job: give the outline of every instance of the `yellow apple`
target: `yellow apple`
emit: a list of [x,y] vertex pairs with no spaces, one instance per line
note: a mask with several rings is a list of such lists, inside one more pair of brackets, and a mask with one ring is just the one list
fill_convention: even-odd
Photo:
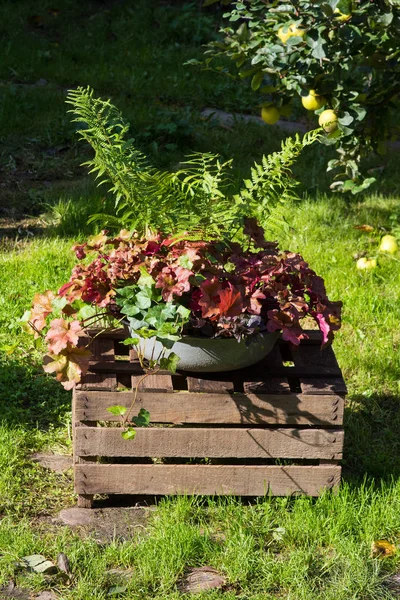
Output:
[[285,32],[283,27],[282,27],[278,29],[277,35],[283,44],[286,44],[287,40],[291,37],[291,33],[290,33],[289,29]]
[[357,269],[362,270],[369,270],[373,269],[377,267],[377,260],[374,258],[370,258],[368,259],[364,257],[363,257],[359,259],[358,258],[356,265]]
[[398,251],[398,247],[397,242],[395,237],[391,235],[386,235],[382,237],[379,249],[380,252],[385,252],[387,253],[394,254]]
[[331,109],[327,109],[322,112],[319,116],[319,124],[328,134],[336,130],[338,126],[337,121],[338,123],[338,118],[335,112]]
[[272,125],[276,123],[279,119],[280,114],[278,110],[275,106],[271,105],[270,106],[264,107],[262,108],[261,113],[261,117],[263,121],[270,125]]
[[277,35],[283,44],[286,44],[287,40],[291,37],[297,36],[302,38],[305,34],[307,30],[302,27],[298,27],[293,24],[290,24],[286,31],[284,31],[285,27],[285,26],[279,28]]
[[326,98],[323,96],[317,94],[315,90],[309,90],[309,94],[306,96],[302,96],[301,100],[304,107],[308,110],[314,111],[320,109],[326,102]]
[[339,16],[335,16],[334,19],[339,22],[344,22],[348,21],[351,17],[353,15],[349,14],[345,14],[341,12],[337,7],[334,11],[334,14],[336,14]]
[[289,28],[292,37],[293,36],[304,37],[304,36],[306,33],[306,28],[305,30],[302,26],[298,27],[293,24]]

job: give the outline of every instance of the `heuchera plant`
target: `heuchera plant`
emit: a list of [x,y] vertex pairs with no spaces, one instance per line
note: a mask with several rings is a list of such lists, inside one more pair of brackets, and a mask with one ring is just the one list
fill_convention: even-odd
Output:
[[[48,346],[44,370],[54,374],[66,389],[71,389],[87,370],[91,354],[89,347],[79,347],[79,338],[97,323],[115,319],[129,321],[132,330],[142,338],[156,338],[167,349],[182,335],[246,339],[260,332],[282,331],[282,338],[296,345],[307,336],[300,324],[306,316],[314,319],[322,333],[324,344],[332,341],[334,331],[340,328],[341,302],[332,302],[327,297],[323,280],[313,271],[299,254],[280,251],[276,243],[265,241],[264,231],[252,217],[246,221],[241,242],[195,241],[184,236],[175,237],[159,234],[142,238],[123,229],[115,238],[104,232],[85,243],[73,246],[80,262],[74,267],[69,281],[62,286],[56,294],[50,291],[35,296],[32,309],[23,316],[34,335],[43,338]],[[158,357],[159,366],[174,371],[179,358],[172,354],[168,358]],[[138,339],[128,338],[124,343],[137,344]]]

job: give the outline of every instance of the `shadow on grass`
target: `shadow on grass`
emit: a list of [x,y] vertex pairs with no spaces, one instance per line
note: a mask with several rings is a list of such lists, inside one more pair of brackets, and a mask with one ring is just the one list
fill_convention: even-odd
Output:
[[43,430],[64,425],[71,410],[71,393],[65,391],[57,381],[44,373],[41,367],[32,365],[25,361],[0,357],[0,420],[10,425],[21,425],[25,428],[38,428]]
[[345,479],[356,481],[365,477],[369,477],[387,479],[400,477],[400,398],[395,396],[375,395],[367,397],[354,395],[348,401],[344,420],[345,440],[344,449],[343,472]]

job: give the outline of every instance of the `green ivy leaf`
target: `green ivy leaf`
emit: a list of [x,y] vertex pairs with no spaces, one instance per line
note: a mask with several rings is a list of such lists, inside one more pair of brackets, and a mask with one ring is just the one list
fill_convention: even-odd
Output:
[[174,374],[176,371],[177,366],[179,362],[180,358],[176,353],[173,352],[172,351],[166,359],[165,357],[160,360],[160,368],[163,370],[169,371]]
[[338,120],[340,124],[345,126],[349,125],[354,121],[354,117],[352,116],[347,112],[346,111],[343,115],[338,118]]
[[136,432],[134,429],[130,428],[122,432],[121,435],[123,439],[128,440],[132,439],[136,436]]
[[191,270],[193,266],[193,262],[190,259],[188,255],[181,255],[179,259],[179,263],[181,267]]
[[137,416],[133,418],[132,419],[133,423],[138,427],[146,427],[149,425],[150,421],[150,412],[143,408],[141,408]]
[[125,406],[119,405],[112,405],[114,406],[107,407],[106,410],[112,414],[118,416],[122,416],[126,413],[127,409]]
[[153,288],[149,286],[145,285],[147,286],[143,286],[136,296],[136,305],[140,310],[150,308],[153,298]]
[[139,338],[135,337],[136,338],[129,337],[131,338],[126,338],[126,339],[121,341],[120,343],[123,345],[124,345],[131,346],[129,345],[135,346],[140,342]]
[[177,313],[181,316],[183,322],[187,322],[188,319],[191,313],[191,310],[182,305],[179,305],[177,309]]
[[150,287],[154,284],[154,280],[150,274],[148,272],[144,266],[143,266],[139,269],[141,274],[139,279],[136,284],[140,287],[144,287],[146,286]]

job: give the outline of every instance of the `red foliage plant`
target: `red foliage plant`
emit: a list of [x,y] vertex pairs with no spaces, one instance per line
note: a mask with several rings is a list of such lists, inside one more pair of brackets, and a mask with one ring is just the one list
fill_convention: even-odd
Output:
[[[158,234],[142,239],[124,230],[115,238],[104,232],[87,243],[73,246],[80,263],[74,267],[69,281],[55,294],[49,291],[35,296],[32,309],[25,317],[35,335],[41,335],[48,344],[46,371],[54,372],[65,388],[70,389],[87,369],[90,352],[84,348],[78,348],[78,342],[85,329],[105,316],[129,320],[132,328],[141,335],[155,336],[159,339],[176,339],[176,335],[247,338],[262,332],[280,331],[283,339],[297,345],[307,336],[300,324],[305,317],[313,318],[322,333],[323,345],[331,342],[341,323],[341,302],[332,302],[327,297],[323,279],[313,271],[298,253],[279,251],[276,242],[266,242],[263,229],[253,219],[246,219],[242,242],[196,241],[184,237],[174,238]],[[91,261],[88,254],[95,254]]]

